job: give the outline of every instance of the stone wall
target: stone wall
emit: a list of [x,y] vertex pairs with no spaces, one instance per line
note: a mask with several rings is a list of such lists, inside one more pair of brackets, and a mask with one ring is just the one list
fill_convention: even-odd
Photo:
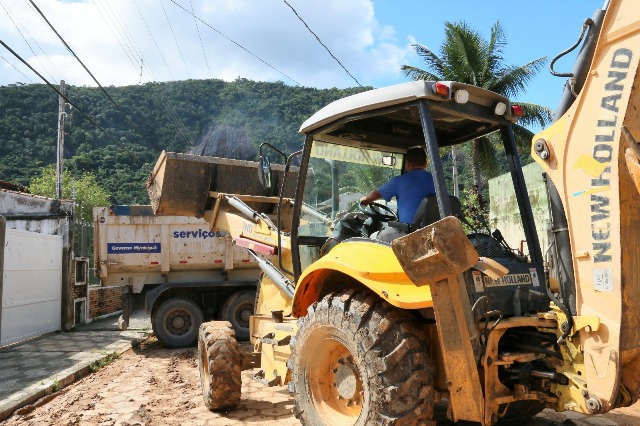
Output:
[[89,313],[88,318],[91,319],[101,316],[110,314],[121,310],[121,286],[111,286],[107,287],[97,286],[89,286],[88,290],[89,308]]

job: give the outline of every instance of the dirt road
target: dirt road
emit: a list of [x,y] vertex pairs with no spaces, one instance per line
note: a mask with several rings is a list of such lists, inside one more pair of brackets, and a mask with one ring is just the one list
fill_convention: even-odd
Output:
[[[200,390],[196,354],[195,349],[165,349],[152,339],[124,354],[118,359],[91,375],[32,406],[23,408],[0,425],[4,426],[25,425],[147,426],[244,425],[273,425],[286,426],[299,424],[290,412],[294,402],[289,393],[282,388],[268,388],[251,380],[252,371],[243,372],[242,403],[237,409],[227,413],[212,413],[204,407]],[[640,404],[633,407],[615,411],[606,415],[587,418],[581,415],[547,412],[519,426],[640,426]],[[450,425],[449,421],[438,421],[438,426]]]

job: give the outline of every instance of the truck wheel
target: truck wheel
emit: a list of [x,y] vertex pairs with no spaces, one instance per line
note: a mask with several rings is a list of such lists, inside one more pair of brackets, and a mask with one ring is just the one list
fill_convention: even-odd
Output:
[[243,341],[248,340],[250,336],[249,321],[254,312],[255,306],[256,292],[251,290],[243,290],[235,293],[228,297],[221,309],[221,319],[230,322],[235,331],[237,339]]
[[198,329],[203,321],[203,315],[202,311],[198,305],[190,299],[180,298],[174,298],[163,302],[152,316],[152,324],[153,330],[159,341],[165,346],[174,348],[185,347],[194,345],[198,336]]
[[434,371],[428,354],[427,343],[416,322],[409,314],[392,306],[371,293],[351,291],[327,295],[319,302],[309,307],[307,315],[298,321],[299,328],[295,337],[291,342],[294,397],[295,403],[294,414],[305,425],[331,424],[352,425],[391,424],[432,424],[434,392],[433,381]]
[[198,336],[198,360],[201,386],[205,404],[209,410],[216,410],[233,408],[240,402],[241,394],[241,360],[235,335],[230,323],[226,321],[214,321],[201,324]]

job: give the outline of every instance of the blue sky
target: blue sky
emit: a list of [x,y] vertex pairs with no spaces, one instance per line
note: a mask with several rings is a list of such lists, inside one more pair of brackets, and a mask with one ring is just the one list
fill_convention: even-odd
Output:
[[[151,81],[183,80],[190,78],[219,78],[229,81],[239,77],[263,81],[282,81],[286,84],[323,88],[356,86],[355,82],[309,32],[283,0],[82,0],[76,1],[38,0],[38,6],[102,85],[128,85]],[[521,65],[542,56],[551,58],[574,43],[580,32],[583,21],[604,4],[604,0],[511,0],[287,0],[290,4],[348,71],[363,85],[378,87],[408,81],[399,69],[402,64],[422,65],[410,45],[419,43],[437,51],[444,37],[444,21],[464,21],[487,37],[495,20],[500,20],[509,39],[504,58],[509,64]],[[0,38],[53,83],[63,79],[73,85],[96,85],[25,0],[0,0]],[[564,80],[552,77],[545,68],[518,100],[540,104],[553,108],[557,107]],[[7,51],[0,47],[0,85],[18,82],[42,82]],[[557,68],[563,71],[571,70],[572,58],[559,61]],[[192,7],[199,22],[186,12]]]
[[[446,0],[436,1],[402,0],[398,1],[384,0],[374,0],[376,15],[387,25],[393,26],[401,37],[406,34],[415,37],[417,42],[437,51],[444,38],[443,23],[448,22],[464,21],[487,37],[493,24],[499,19],[509,40],[505,51],[505,62],[516,65],[522,65],[545,55],[549,60],[575,43],[580,33],[584,19],[592,17],[594,11],[602,7],[605,0],[515,0],[511,1],[497,0]],[[556,109],[565,79],[553,77],[545,67],[530,84],[526,94],[521,97],[523,101],[540,104]],[[574,56],[570,55],[556,63],[556,70],[571,71]],[[412,65],[421,66],[420,60],[413,57]]]

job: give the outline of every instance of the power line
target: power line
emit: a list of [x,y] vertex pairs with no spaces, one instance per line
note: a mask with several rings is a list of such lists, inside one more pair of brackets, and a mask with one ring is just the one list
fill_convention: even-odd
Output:
[[[191,147],[194,143],[192,137],[169,102],[167,97],[161,92],[160,95],[168,102],[163,102],[162,104],[170,119],[173,119],[174,123],[177,123],[177,127],[179,131],[182,131],[184,140],[186,140]],[[149,34],[157,49],[159,54],[163,61],[172,79],[176,80],[153,34],[150,29],[144,16],[138,5],[136,0],[132,0]],[[154,80],[150,71],[146,73],[151,77],[150,80]],[[143,60],[145,59],[140,51],[140,55]],[[163,92],[166,89],[162,88]],[[184,138],[185,134],[187,138]]]
[[197,31],[203,54],[207,68],[209,75],[212,75],[209,65],[206,53],[200,33],[198,23],[196,18],[195,20],[195,14],[191,0],[189,0],[190,8],[191,6],[191,12],[193,16],[194,14],[194,23]]
[[[1,2],[0,5],[5,11],[7,15],[14,25],[25,42],[33,54],[35,58],[46,72],[52,79],[55,79],[51,73],[47,68],[42,62],[39,57],[35,52],[31,45],[24,35],[20,28],[14,20],[12,16]],[[25,30],[26,32],[26,27]]]
[[288,79],[300,86],[301,84],[286,74],[270,64],[263,59],[252,52],[212,26],[198,17],[194,14],[186,9],[181,5],[174,0],[169,0],[188,14],[193,16],[196,19],[217,33],[249,54]]
[[[124,22],[117,9],[118,8],[113,8],[111,4],[107,1],[104,1],[114,17],[115,21],[119,26],[122,30],[122,32],[128,41],[131,46],[131,48],[137,55],[141,62],[143,62],[142,55],[139,47],[136,45],[135,40],[131,33],[126,26]],[[136,72],[138,67],[136,65]]]
[[304,20],[287,0],[283,0],[285,4],[289,7],[300,21],[304,24],[307,29],[325,49],[330,55],[343,69],[360,87],[363,87],[359,82],[346,68],[337,58],[331,51],[321,40],[311,29],[308,25]]
[[[105,7],[105,11],[104,15],[98,4],[97,0],[93,2],[93,3],[100,15],[103,19],[107,25],[114,36],[116,40],[127,57],[135,70],[137,71],[138,65],[134,61],[131,55],[133,53],[128,45],[127,46],[123,45],[123,39],[116,34],[117,28],[113,20],[109,16],[109,21],[108,21],[106,16],[107,12]],[[111,20],[111,24],[108,22]]]
[[174,79],[175,81],[175,77],[172,72],[157,42],[146,21],[146,20],[139,7],[136,0],[133,0],[134,5],[135,4],[139,14],[153,41],[170,75],[173,81]]
[[[91,117],[65,95],[61,92],[17,53],[7,45],[4,41],[0,40],[0,44],[4,47],[33,72],[49,86],[53,90],[87,119],[113,141],[116,145],[120,145],[120,142],[116,140],[114,136],[101,126]],[[120,146],[126,151],[141,165],[143,164],[139,158],[135,154],[125,147]]]
[[[70,47],[45,16],[32,0],[28,0],[34,7],[40,15],[45,21],[51,29],[57,36],[67,49],[76,59],[82,66],[91,77],[98,86],[102,92],[125,118],[136,132],[142,139],[146,141],[146,137],[141,133],[137,127],[128,116],[109,94],[85,65]],[[148,143],[147,141],[147,145],[152,146]]]
[[33,84],[35,84],[34,82],[21,71],[5,58],[3,57],[5,56],[0,55],[0,59],[1,58],[11,66],[18,72],[26,79]]
[[166,18],[174,40],[175,42],[179,53],[188,75],[189,79],[191,79],[191,76],[186,62],[182,53],[182,51],[179,44],[172,26],[168,15],[164,6],[164,1],[160,0],[160,3],[164,12]]
[[[139,68],[132,61],[137,73],[140,68],[140,78],[143,73],[147,74],[150,80],[154,80],[153,74],[143,67],[145,59],[141,49],[137,44],[132,34],[128,29],[124,21],[116,9],[111,7],[110,3],[105,1],[107,7],[103,7],[106,14],[119,35],[113,34],[116,38],[120,37],[127,46],[132,55],[139,58],[140,64]],[[182,122],[165,95],[160,93],[162,98],[160,102],[170,120],[175,124],[185,146],[193,146],[193,140],[188,130]],[[109,25],[104,15],[100,14],[108,25]],[[165,90],[162,86],[160,90]],[[128,55],[125,49],[125,54]]]

